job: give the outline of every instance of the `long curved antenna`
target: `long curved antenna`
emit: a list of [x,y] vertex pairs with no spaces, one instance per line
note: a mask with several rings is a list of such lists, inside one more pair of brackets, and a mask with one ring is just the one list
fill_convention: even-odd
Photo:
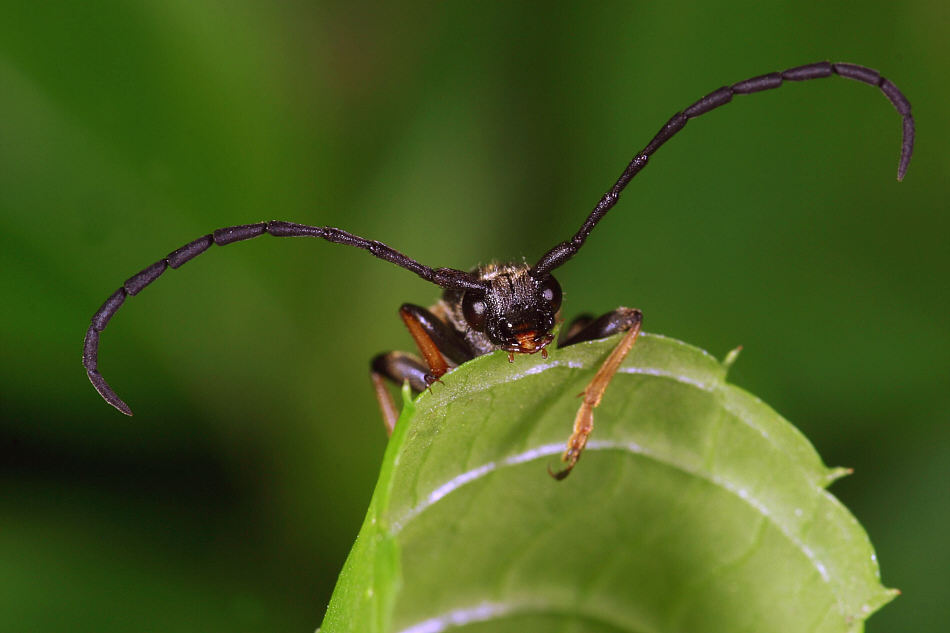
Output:
[[128,296],[135,295],[163,274],[167,268],[177,268],[199,255],[214,244],[225,245],[254,238],[266,234],[278,237],[316,237],[335,243],[353,246],[367,251],[376,257],[391,262],[416,274],[422,278],[443,288],[485,290],[485,285],[469,273],[451,268],[429,268],[380,242],[368,240],[337,228],[312,226],[280,221],[271,221],[221,228],[185,245],[126,280],[124,284],[110,296],[93,316],[85,337],[82,357],[89,379],[104,400],[126,415],[132,415],[132,411],[126,403],[118,397],[97,369],[99,335]]
[[688,120],[706,113],[731,101],[734,95],[754,93],[779,87],[785,81],[803,81],[827,77],[834,74],[878,87],[890,101],[903,119],[901,151],[897,175],[899,181],[904,178],[913,151],[914,137],[914,122],[909,101],[891,81],[883,77],[875,70],[854,64],[819,62],[752,78],[719,88],[672,117],[646,146],[633,159],[610,190],[604,195],[578,231],[569,241],[560,243],[548,251],[529,272],[533,277],[541,278],[563,264],[576,254],[596,225],[616,203],[620,194],[633,177],[647,164],[651,156],[666,142],[686,125]]

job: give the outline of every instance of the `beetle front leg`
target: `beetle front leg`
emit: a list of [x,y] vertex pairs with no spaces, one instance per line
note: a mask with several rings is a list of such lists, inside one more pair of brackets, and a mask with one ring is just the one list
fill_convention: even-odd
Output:
[[580,342],[605,338],[631,329],[642,322],[643,315],[640,310],[621,307],[594,319],[588,315],[583,315],[572,321],[564,336],[558,341],[558,347],[563,348]]
[[466,344],[440,319],[427,309],[411,304],[405,304],[398,310],[425,361],[405,352],[391,352],[375,356],[371,362],[371,379],[387,432],[391,435],[399,414],[392,396],[383,379],[388,379],[399,386],[407,380],[414,392],[419,393],[427,389],[451,368],[474,357]]
[[599,369],[581,395],[583,400],[575,418],[573,432],[561,457],[565,465],[560,471],[547,470],[555,480],[562,480],[568,476],[581,456],[593,427],[593,409],[599,405],[605,391],[626,356],[632,348],[641,330],[643,316],[640,310],[622,307],[591,322],[560,345],[562,347],[582,341],[605,337],[623,331],[627,332]]
[[557,347],[562,348],[574,342],[574,338],[583,330],[585,329],[595,320],[593,315],[585,313],[574,318],[566,327],[562,327],[557,342]]
[[409,331],[429,369],[429,376],[427,380],[427,386],[435,382],[451,368],[473,358],[473,354],[455,332],[443,321],[426,309],[412,304],[405,304],[400,307],[400,316]]

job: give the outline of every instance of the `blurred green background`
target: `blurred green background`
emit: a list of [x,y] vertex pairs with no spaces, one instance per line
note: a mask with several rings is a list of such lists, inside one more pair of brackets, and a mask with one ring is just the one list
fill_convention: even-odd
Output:
[[493,258],[534,258],[572,233],[626,163],[671,114],[724,83],[821,59],[868,64],[896,82],[914,103],[919,143],[906,182],[895,182],[900,118],[876,89],[835,77],[744,98],[692,124],[654,158],[578,257],[560,271],[567,315],[631,304],[645,310],[647,329],[689,341],[720,356],[739,343],[746,346],[731,378],[774,406],[807,434],[830,465],[855,466],[855,474],[832,488],[868,528],[887,584],[905,593],[870,621],[868,631],[944,631],[950,618],[950,327],[948,190],[950,7],[944,0],[685,3],[332,3],[189,0],[36,3],[1,0],[0,10],[0,378],[0,631],[310,631],[318,625],[337,574],[365,512],[386,440],[367,378],[368,359],[378,351],[412,347],[395,312],[402,301],[429,305],[439,290],[362,252],[310,240],[258,240],[218,250],[166,276],[124,306],[102,338],[100,368],[137,414],[130,420],[99,400],[80,365],[81,342],[91,314],[125,278],[182,244],[219,226],[276,218],[338,227],[386,242],[429,265],[465,268]]

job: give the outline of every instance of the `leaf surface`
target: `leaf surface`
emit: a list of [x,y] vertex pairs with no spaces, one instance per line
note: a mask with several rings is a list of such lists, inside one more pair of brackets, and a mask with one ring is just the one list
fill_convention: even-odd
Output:
[[564,449],[579,402],[577,397],[618,339],[590,342],[552,351],[550,358],[519,356],[510,364],[503,352],[476,359],[455,370],[413,402],[404,390],[405,407],[387,450],[371,507],[339,580],[323,624],[322,632],[433,633],[441,632],[567,631],[660,633],[674,631],[827,632],[860,631],[866,618],[895,595],[881,585],[872,546],[858,522],[825,488],[845,470],[826,468],[807,439],[763,402],[725,381],[726,366],[701,350],[662,336],[642,335],[595,411],[595,426],[588,447],[573,474],[557,483],[545,473]]

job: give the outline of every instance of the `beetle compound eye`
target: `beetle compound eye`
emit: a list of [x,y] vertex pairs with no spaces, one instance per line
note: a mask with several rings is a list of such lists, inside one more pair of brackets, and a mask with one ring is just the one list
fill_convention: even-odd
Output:
[[541,296],[555,311],[560,308],[562,297],[562,291],[560,285],[553,276],[549,276],[541,283]]
[[484,331],[486,315],[488,307],[483,293],[475,291],[467,291],[463,298],[462,305],[463,315],[469,326],[478,331]]

